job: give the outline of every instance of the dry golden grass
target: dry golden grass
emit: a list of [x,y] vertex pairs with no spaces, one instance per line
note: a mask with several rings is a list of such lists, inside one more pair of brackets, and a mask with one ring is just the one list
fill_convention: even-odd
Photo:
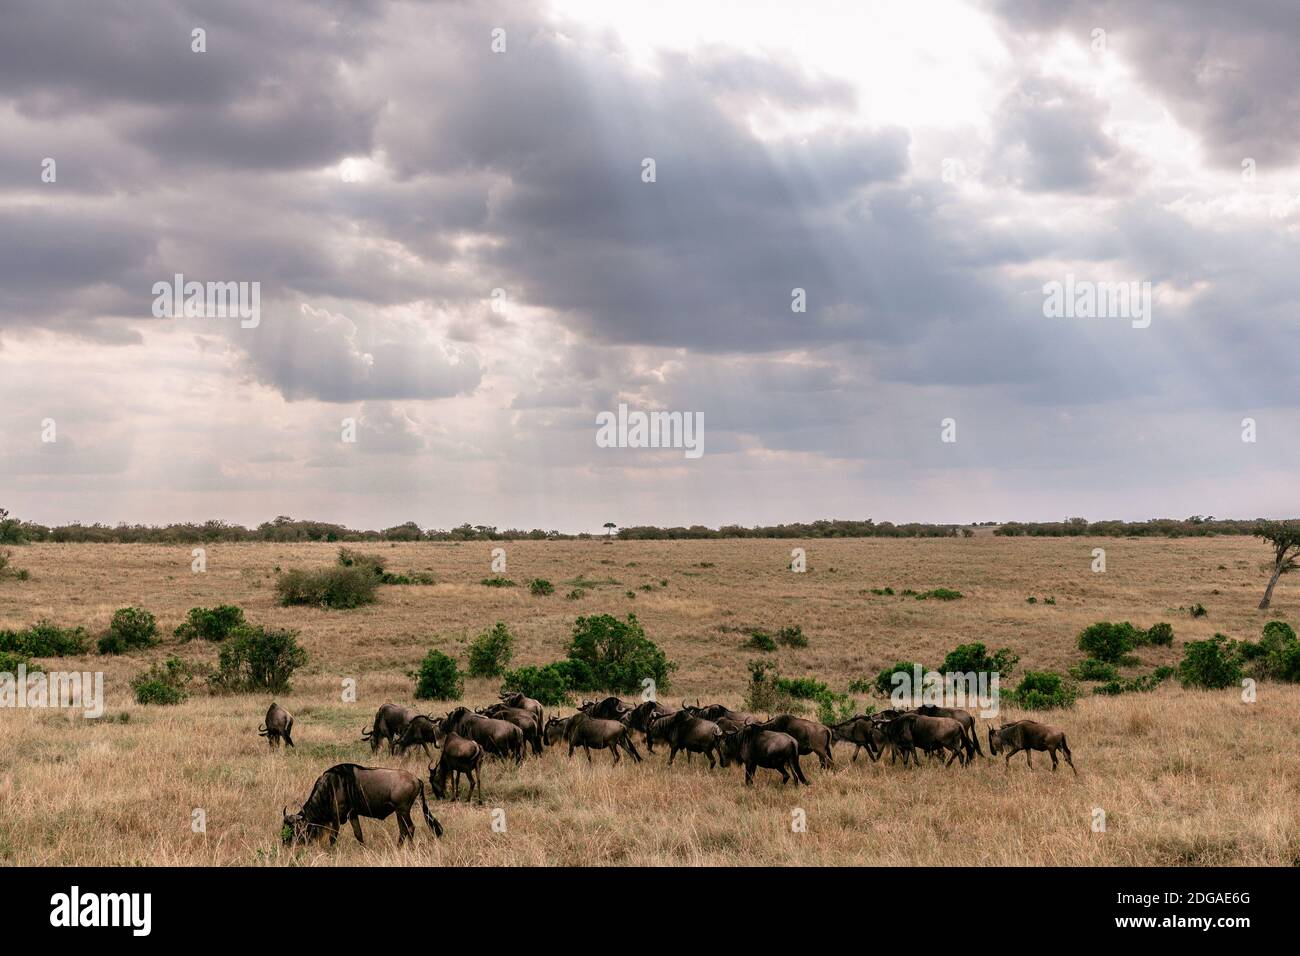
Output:
[[[296,750],[271,753],[255,732],[269,702],[264,696],[210,698],[200,691],[181,707],[143,707],[132,702],[127,680],[150,661],[172,654],[212,664],[216,646],[168,642],[146,654],[45,662],[47,667],[105,669],[108,708],[98,722],[56,711],[0,711],[0,862],[23,864],[729,864],[1292,865],[1300,859],[1299,687],[1261,684],[1258,702],[1244,705],[1238,692],[1187,692],[1169,685],[1149,695],[1082,699],[1075,709],[1043,717],[1066,729],[1081,774],[1049,773],[1050,759],[980,760],[970,769],[849,764],[850,748],[837,749],[838,770],[824,773],[805,757],[811,788],[783,789],[768,770],[747,790],[737,768],[710,773],[700,761],[667,768],[665,755],[612,767],[607,753],[593,764],[552,751],[519,767],[485,764],[485,805],[433,803],[448,835],[436,843],[419,819],[416,847],[397,850],[395,821],[365,821],[366,847],[345,830],[336,849],[285,851],[278,846],[279,809],[300,804],[318,773],[336,762],[396,765],[357,738],[380,702],[410,702],[410,672],[431,645],[461,656],[465,640],[501,619],[517,634],[515,665],[560,658],[577,614],[634,612],[680,667],[669,695],[739,703],[747,677],[742,627],[801,624],[811,646],[772,654],[784,675],[816,675],[838,689],[901,658],[936,665],[955,644],[976,640],[1017,650],[1024,668],[1064,670],[1081,657],[1073,642],[1083,626],[1100,619],[1174,623],[1175,648],[1141,648],[1143,670],[1179,659],[1181,642],[1215,633],[1255,638],[1267,619],[1298,617],[1295,586],[1279,587],[1273,612],[1258,612],[1263,546],[1245,537],[1166,541],[1000,539],[983,536],[962,540],[907,540],[509,543],[509,577],[552,579],[558,593],[535,598],[524,588],[486,589],[490,544],[361,545],[387,555],[392,570],[429,570],[438,585],[382,588],[378,606],[346,612],[276,606],[273,569],[331,563],[335,546],[254,544],[210,547],[207,574],[190,574],[188,546],[40,545],[16,549],[14,565],[31,570],[32,581],[0,581],[0,628],[25,626],[40,617],[101,631],[116,607],[140,603],[156,613],[167,635],[191,606],[237,603],[255,623],[298,628],[312,659],[282,703],[296,715]],[[870,587],[955,587],[967,596],[953,603],[873,596]],[[465,699],[474,706],[494,698],[494,682],[468,681]],[[577,602],[564,599],[579,574],[602,583]],[[795,545],[808,549],[809,574],[784,570]],[[1089,572],[1093,547],[1107,548],[1107,574]],[[341,702],[341,680],[357,680],[358,703]],[[207,834],[190,831],[194,807],[207,812]],[[1197,621],[1178,609],[1200,602],[1211,612]],[[1106,812],[1106,833],[1091,832],[1094,807]],[[795,809],[806,811],[807,832],[791,832]],[[506,832],[492,831],[492,809],[505,810]],[[424,777],[424,758],[412,755],[402,765]],[[1056,606],[1026,604],[1029,595],[1057,598]]]

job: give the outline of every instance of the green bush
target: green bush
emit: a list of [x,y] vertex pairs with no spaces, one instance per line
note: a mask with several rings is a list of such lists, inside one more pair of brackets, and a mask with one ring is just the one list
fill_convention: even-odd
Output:
[[1293,629],[1283,621],[1271,621],[1264,626],[1261,639],[1257,642],[1242,641],[1235,647],[1242,659],[1254,663],[1250,670],[1253,677],[1293,682],[1300,681],[1300,644]]
[[0,631],[0,651],[12,651],[31,657],[75,656],[88,653],[91,641],[83,628],[61,628],[46,620],[41,620],[22,631]]
[[386,559],[380,555],[363,553],[344,547],[339,549],[338,556],[338,565],[345,567],[362,567],[367,569],[377,578],[383,578],[386,565]]
[[1114,678],[1095,688],[1093,693],[1113,696],[1125,693],[1151,691],[1164,681],[1176,673],[1176,669],[1169,666],[1163,666],[1157,668],[1151,673],[1126,680]]
[[1172,625],[1162,622],[1154,625],[1146,631],[1141,643],[1159,646],[1172,646],[1174,635]]
[[218,671],[208,679],[214,692],[244,692],[267,691],[283,693],[290,691],[289,680],[293,672],[307,662],[307,652],[297,644],[297,632],[290,630],[268,629],[259,626],[245,625],[237,630],[222,646],[219,653]]
[[221,605],[213,608],[191,608],[187,615],[187,620],[175,629],[175,636],[186,642],[196,638],[211,641],[221,641],[245,624],[244,612],[238,606]]
[[337,566],[319,570],[294,569],[281,575],[276,582],[281,604],[286,606],[299,605],[321,606],[337,609],[349,609],[375,602],[379,579],[366,564],[354,564],[350,566]]
[[1206,616],[1208,612],[1202,604],[1199,603],[1190,608],[1190,613],[1193,618],[1197,618]]
[[1009,648],[1002,648],[991,655],[987,653],[985,645],[979,642],[960,645],[948,653],[939,669],[943,673],[996,673],[1003,677],[1009,676],[1019,659]]
[[779,629],[776,635],[776,641],[783,645],[791,647],[807,647],[809,643],[807,637],[803,634],[801,625],[797,625],[786,626]]
[[1099,622],[1086,628],[1080,633],[1077,644],[1079,648],[1092,658],[1109,663],[1119,663],[1137,645],[1142,632],[1126,621],[1121,623]]
[[745,695],[745,705],[747,709],[775,714],[781,713],[804,714],[809,710],[805,702],[815,705],[817,719],[826,724],[833,724],[853,716],[854,706],[848,695],[833,692],[826,683],[811,677],[787,678],[780,677],[771,661],[755,660],[749,662],[750,683]]
[[1078,693],[1073,685],[1058,673],[1049,671],[1036,672],[1026,671],[1018,685],[1010,695],[1013,703],[1024,709],[1042,710],[1072,707]]
[[1213,638],[1207,640],[1187,642],[1184,647],[1184,657],[1178,668],[1179,681],[1185,687],[1212,689],[1222,689],[1239,683],[1243,675],[1238,652],[1231,642],[1223,634],[1215,634]]
[[745,648],[758,650],[766,652],[774,652],[778,648],[775,639],[767,632],[761,629],[757,629],[752,632],[749,640],[741,646]]
[[959,591],[941,587],[928,590],[915,595],[916,600],[934,599],[947,601],[960,599],[965,596]]
[[531,580],[529,587],[530,593],[536,596],[546,596],[554,593],[555,589],[552,583],[548,580],[539,578]]
[[146,671],[136,675],[130,682],[136,702],[143,705],[174,705],[182,703],[188,696],[187,687],[193,675],[189,667],[180,658],[172,657],[166,660],[163,665],[154,664]]
[[[881,671],[875,680],[875,691],[884,696],[890,696],[894,690],[893,675],[899,672],[906,673],[910,680],[917,665],[912,662],[902,661]],[[927,668],[921,667],[922,675],[926,672]],[[920,688],[914,688],[919,692]]]
[[39,664],[29,659],[25,654],[10,650],[0,650],[0,673],[16,674],[20,665],[24,666],[27,672],[31,673],[43,671]]
[[644,630],[634,614],[628,614],[625,621],[612,615],[605,614],[577,618],[568,652],[569,659],[583,662],[590,668],[596,687],[616,692],[632,692],[641,690],[643,679],[651,678],[659,690],[668,688],[671,674],[677,667],[657,645],[646,637]]
[[503,674],[512,657],[514,640],[509,630],[503,622],[497,622],[491,630],[483,632],[471,642],[468,651],[468,673],[474,677],[495,677]]
[[581,662],[563,659],[540,667],[530,666],[518,668],[504,674],[501,693],[519,692],[536,699],[544,705],[552,706],[570,703],[572,693],[595,689],[594,678],[589,668]]
[[158,643],[156,619],[152,613],[140,607],[119,608],[115,613],[108,630],[99,640],[98,649],[100,654],[120,654],[133,649],[147,647]]
[[1120,675],[1117,668],[1113,664],[1093,658],[1089,658],[1070,668],[1069,675],[1077,680],[1088,681],[1118,681]]
[[512,587],[516,586],[514,581],[498,575],[491,577],[481,579],[480,584],[490,587]]
[[432,648],[421,663],[414,694],[417,699],[459,700],[463,693],[463,679],[455,659],[440,651]]

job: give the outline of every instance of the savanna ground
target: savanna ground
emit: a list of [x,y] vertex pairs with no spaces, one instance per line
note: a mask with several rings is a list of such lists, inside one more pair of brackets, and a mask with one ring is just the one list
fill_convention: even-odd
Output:
[[[1300,587],[1283,579],[1270,612],[1257,611],[1267,547],[1255,539],[1003,539],[981,535],[971,539],[506,543],[511,579],[550,578],[555,595],[487,586],[491,543],[358,545],[385,554],[390,570],[430,570],[437,585],[381,588],[379,604],[352,612],[278,607],[273,569],[330,564],[334,545],[213,545],[205,574],[191,574],[189,546],[45,544],[14,549],[14,565],[31,571],[31,581],[0,580],[0,628],[25,626],[40,618],[101,632],[115,608],[135,603],[154,611],[167,638],[160,647],[128,655],[44,661],[46,668],[105,670],[107,713],[96,721],[58,711],[0,710],[0,862],[7,864],[146,864],[677,865],[720,864],[1293,865],[1300,861],[1300,686],[1261,683],[1256,703],[1242,703],[1240,691],[1191,692],[1170,682],[1151,694],[1082,698],[1073,709],[1033,715],[1066,729],[1080,774],[1050,773],[1050,759],[979,760],[969,769],[850,763],[851,748],[840,744],[833,773],[803,757],[812,787],[783,789],[769,770],[748,790],[737,767],[711,772],[700,759],[668,768],[662,752],[638,766],[598,754],[594,765],[554,749],[520,767],[485,761],[485,804],[430,804],[448,832],[436,842],[418,816],[415,848],[396,849],[396,821],[364,821],[365,847],[345,828],[335,849],[282,849],[278,843],[281,807],[298,808],[321,770],[343,761],[405,768],[426,777],[424,756],[373,755],[358,735],[383,701],[412,704],[412,672],[430,646],[463,658],[466,641],[500,619],[516,634],[515,666],[561,658],[576,615],[633,611],[680,668],[664,698],[740,703],[747,680],[744,628],[800,624],[811,644],[770,654],[784,676],[816,675],[837,690],[902,658],[936,666],[954,645],[977,640],[1020,653],[1019,668],[1065,670],[1082,656],[1074,643],[1083,626],[1102,619],[1175,625],[1173,648],[1140,648],[1141,672],[1180,659],[1182,642],[1214,634],[1256,638],[1266,620],[1300,618]],[[169,654],[212,665],[218,647],[198,641],[178,646],[169,634],[190,607],[238,603],[254,623],[297,628],[311,659],[279,701],[295,714],[297,749],[271,753],[256,731],[270,700],[263,696],[210,697],[200,688],[180,707],[136,706],[128,678]],[[870,594],[883,586],[957,588],[965,599],[947,602]],[[497,681],[468,680],[464,700],[474,707],[495,699]],[[794,545],[807,548],[808,574],[785,570]],[[579,575],[594,583],[579,601],[564,598]],[[1090,572],[1094,546],[1107,549],[1107,572]],[[342,703],[342,681],[356,679],[357,702]],[[206,834],[190,828],[195,807],[206,812]],[[794,810],[806,811],[806,832],[791,832]],[[1095,808],[1105,810],[1106,832],[1092,832]],[[505,832],[492,829],[493,809],[505,810]],[[1199,603],[1210,613],[1197,620],[1181,609]],[[449,705],[420,702],[420,709],[443,714]]]

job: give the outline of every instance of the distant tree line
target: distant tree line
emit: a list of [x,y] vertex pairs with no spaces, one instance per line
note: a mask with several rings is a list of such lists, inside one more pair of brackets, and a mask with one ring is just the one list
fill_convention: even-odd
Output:
[[[357,530],[338,524],[281,516],[252,528],[217,520],[161,525],[70,524],[51,527],[10,517],[0,508],[0,545],[30,542],[123,543],[301,542],[583,540],[605,537],[598,534],[567,534],[554,530],[499,529],[495,526],[464,524],[451,529],[423,529],[412,521],[381,530]],[[1010,536],[1062,537],[1066,536],[1163,537],[1255,534],[1264,519],[1223,519],[1195,516],[1185,519],[1153,519],[1141,522],[1107,521],[1090,522],[1078,517],[1059,522],[975,522],[968,525],[876,522],[872,520],[831,520],[749,527],[728,524],[715,529],[696,524],[688,527],[631,526],[620,528],[614,536],[623,540],[854,538],[864,537],[923,538],[970,536],[972,528],[993,526],[993,535]]]

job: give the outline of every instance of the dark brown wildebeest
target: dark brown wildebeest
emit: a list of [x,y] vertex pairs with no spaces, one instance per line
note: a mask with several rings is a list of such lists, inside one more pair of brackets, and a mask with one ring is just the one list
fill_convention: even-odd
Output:
[[482,803],[481,779],[480,767],[483,755],[483,748],[474,741],[449,732],[442,740],[442,752],[438,762],[429,764],[429,778],[432,791],[437,799],[446,799],[446,778],[453,774],[453,801],[459,798],[460,777],[462,773],[468,776],[469,786],[467,802],[472,799],[477,784],[479,791],[479,802]]
[[350,821],[357,840],[364,843],[359,817],[382,820],[396,811],[399,825],[399,845],[414,838],[415,829],[410,811],[418,795],[425,821],[436,836],[442,837],[443,828],[430,812],[425,799],[424,783],[407,771],[384,768],[368,768],[353,764],[339,764],[324,772],[317,780],[307,801],[298,813],[290,816],[284,809],[282,839],[287,846],[308,842],[327,832],[331,847],[335,843],[342,824]]
[[1066,761],[1077,776],[1065,734],[1061,729],[1031,720],[1020,720],[995,729],[989,728],[990,755],[997,756],[1002,748],[1007,748],[1006,767],[1014,754],[1022,750],[1026,753],[1027,765],[1032,769],[1031,752],[1035,750],[1048,752],[1052,760],[1052,771],[1056,771],[1058,767],[1057,750],[1062,751]]
[[858,715],[830,727],[833,741],[852,743],[855,749],[850,761],[855,761],[861,750],[865,749],[873,762],[880,758],[880,742],[883,738],[883,731],[876,728],[870,715]]
[[632,729],[640,731],[645,735],[646,745],[649,752],[653,753],[653,741],[651,737],[651,726],[655,720],[676,713],[673,709],[663,705],[656,701],[645,701],[632,710],[627,716],[626,724]]
[[698,702],[693,706],[689,706],[683,701],[682,708],[689,711],[692,715],[716,722],[723,718],[733,721],[738,725],[760,722],[760,718],[755,714],[733,711],[721,704],[713,704],[701,707]]
[[915,712],[924,716],[940,716],[955,719],[962,724],[967,740],[967,755],[969,759],[974,753],[984,757],[978,738],[976,722],[974,716],[964,709],[944,707],[933,705],[921,705],[916,708]]
[[762,767],[779,770],[783,784],[789,782],[792,773],[797,783],[808,784],[799,764],[799,745],[792,736],[781,732],[764,730],[756,724],[751,723],[744,726],[739,730],[723,735],[719,752],[724,768],[733,761],[743,764],[745,768],[745,785],[752,786],[755,768]]
[[258,735],[267,738],[268,744],[273,750],[283,740],[290,748],[294,746],[291,736],[294,720],[291,714],[277,703],[272,702],[267,712],[264,723],[258,729]]
[[409,708],[386,702],[377,711],[371,729],[362,731],[362,739],[369,740],[373,754],[377,752],[382,741],[388,739],[390,753],[394,752],[397,741],[411,720],[417,716],[417,712]]
[[551,727],[558,727],[562,722],[563,728],[559,731],[569,746],[568,754],[570,758],[577,747],[583,747],[589,762],[592,762],[591,749],[611,749],[615,765],[620,761],[619,748],[623,749],[638,763],[642,759],[631,738],[631,731],[626,725],[618,721],[593,718],[580,711],[560,722],[554,716],[548,723],[547,732],[548,740],[555,741]]
[[694,716],[684,708],[655,722],[656,739],[663,739],[668,743],[670,750],[668,765],[672,765],[677,752],[684,750],[688,753],[688,761],[691,754],[702,753],[707,757],[711,770],[717,765],[714,754],[719,749],[723,731],[714,721]]
[[545,721],[543,708],[540,702],[519,692],[499,694],[500,702],[508,707],[529,711],[535,718],[539,728],[545,728]]
[[399,756],[403,756],[408,749],[414,746],[418,746],[422,748],[426,756],[432,756],[429,750],[429,744],[438,745],[438,734],[436,721],[430,716],[417,714],[408,723],[394,744],[393,750]]
[[577,709],[593,718],[623,721],[634,709],[618,698],[611,696],[598,701],[585,701]]
[[785,733],[793,737],[800,746],[800,755],[817,754],[822,769],[834,768],[831,730],[820,722],[786,714],[782,714],[758,725],[763,729]]
[[534,754],[540,756],[543,751],[543,743],[544,729],[530,711],[509,707],[503,704],[493,704],[476,712],[480,715],[513,723],[520,728],[524,735],[525,742],[531,745]]
[[522,763],[525,753],[523,731],[516,725],[508,721],[476,714],[462,705],[450,712],[436,727],[439,736],[454,733],[477,742],[487,754],[500,757],[514,756],[517,765]]
[[961,766],[966,766],[967,739],[962,724],[953,718],[924,716],[911,711],[881,724],[890,744],[902,753],[904,767],[908,765],[909,757],[919,765],[915,750],[919,748],[928,754],[937,751],[941,757],[944,750],[951,752],[945,766],[950,765],[953,759],[958,759]]

